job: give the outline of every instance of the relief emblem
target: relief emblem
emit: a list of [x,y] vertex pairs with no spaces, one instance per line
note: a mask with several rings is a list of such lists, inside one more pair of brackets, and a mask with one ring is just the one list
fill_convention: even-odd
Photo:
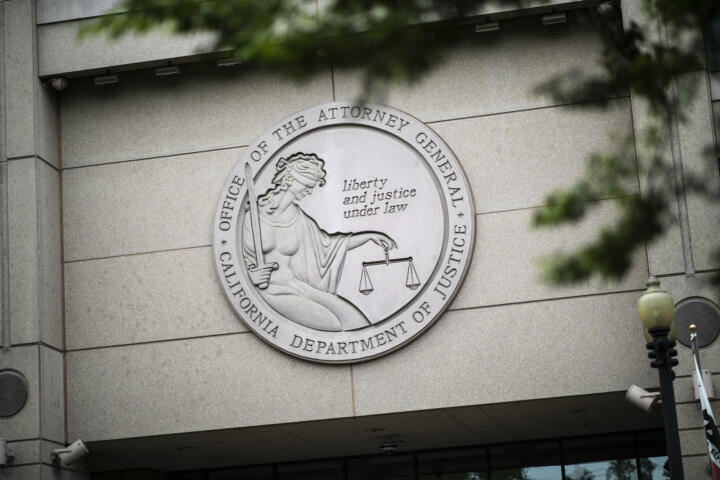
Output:
[[251,145],[230,173],[220,199],[214,227],[214,254],[220,282],[234,310],[250,329],[274,346],[290,354],[315,361],[341,363],[366,360],[389,352],[417,337],[441,315],[455,295],[468,268],[474,241],[474,208],[468,183],[455,156],[431,129],[407,114],[385,106],[336,102],[307,109],[279,123]]

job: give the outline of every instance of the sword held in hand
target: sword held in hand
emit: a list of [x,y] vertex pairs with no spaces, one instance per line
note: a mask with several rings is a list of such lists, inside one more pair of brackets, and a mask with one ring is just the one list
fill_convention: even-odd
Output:
[[[253,239],[256,262],[255,270],[269,267],[273,270],[277,270],[279,264],[275,263],[265,265],[261,236],[259,211],[255,189],[254,181],[250,164],[246,162],[245,167],[245,178],[248,191],[250,220]],[[268,280],[257,285],[261,289],[266,289],[269,284]]]

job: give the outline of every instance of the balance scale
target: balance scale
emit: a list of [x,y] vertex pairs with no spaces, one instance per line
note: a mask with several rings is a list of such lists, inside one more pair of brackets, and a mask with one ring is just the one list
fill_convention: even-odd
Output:
[[368,295],[373,292],[374,288],[369,275],[367,267],[379,266],[383,265],[388,266],[393,263],[398,263],[407,262],[406,282],[405,283],[406,287],[412,290],[417,289],[420,285],[419,277],[413,265],[413,261],[412,257],[406,257],[390,259],[388,251],[386,248],[385,253],[385,259],[383,260],[362,262],[362,269],[359,287],[359,292],[365,295]]

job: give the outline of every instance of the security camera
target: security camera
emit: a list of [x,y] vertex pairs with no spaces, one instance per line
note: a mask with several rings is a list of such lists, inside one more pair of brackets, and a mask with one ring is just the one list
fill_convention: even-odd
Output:
[[80,439],[76,439],[73,443],[62,449],[54,449],[52,453],[52,459],[54,462],[58,462],[65,466],[68,466],[83,458],[89,454],[89,451],[84,443]]
[[596,10],[601,16],[606,17],[616,16],[619,12],[619,7],[617,3],[613,0],[600,0],[596,5]]
[[14,452],[7,446],[7,442],[4,438],[0,438],[0,466],[4,466],[8,465],[12,463],[14,458]]
[[68,82],[67,78],[63,77],[55,77],[50,79],[47,83],[49,85],[55,90],[58,91],[62,91],[67,87],[68,83]]
[[649,392],[642,388],[636,385],[631,385],[627,391],[626,398],[629,402],[641,409],[649,413],[656,409],[660,396],[659,392]]

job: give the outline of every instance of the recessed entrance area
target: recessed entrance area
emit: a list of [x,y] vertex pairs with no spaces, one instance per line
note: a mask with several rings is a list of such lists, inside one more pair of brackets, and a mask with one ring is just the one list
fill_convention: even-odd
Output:
[[[533,467],[536,476],[527,478],[557,478],[557,469],[565,469],[566,478],[571,478],[577,464],[580,473],[604,469],[600,478],[604,480],[607,466],[589,464],[628,459],[637,466],[640,458],[653,458],[664,455],[661,417],[640,411],[625,400],[625,391],[600,394],[429,410],[207,431],[103,441],[87,442],[93,454],[88,460],[90,471],[101,472],[150,468],[156,471],[208,475],[228,468],[237,473],[224,478],[249,478],[252,471],[295,476],[282,476],[277,478],[412,478],[416,475],[430,475],[433,465],[461,465],[477,465],[477,474]],[[300,476],[302,469],[323,469],[326,464],[331,476]],[[411,476],[381,477],[379,471],[400,472]],[[339,464],[347,476],[334,477]],[[458,477],[438,477],[456,480],[473,478],[464,474]]]
[[665,451],[663,430],[644,431],[547,440],[403,453],[395,453],[335,459],[199,471],[177,472],[170,475],[169,480],[444,480],[659,480],[664,478]]

